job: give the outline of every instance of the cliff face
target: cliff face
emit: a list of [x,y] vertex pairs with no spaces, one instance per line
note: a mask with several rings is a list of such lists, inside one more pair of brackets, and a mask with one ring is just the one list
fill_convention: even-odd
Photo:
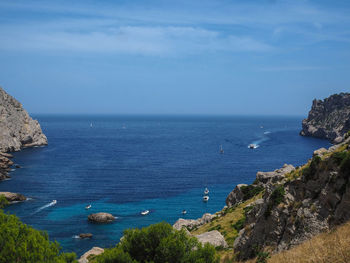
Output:
[[303,136],[310,136],[327,139],[334,143],[338,143],[342,141],[345,133],[350,130],[350,93],[339,93],[331,96],[323,100],[314,100],[310,111],[307,119],[304,119],[302,123],[302,131],[299,133]]
[[42,132],[41,128],[38,121],[32,119],[27,112],[18,101],[8,94],[0,87],[0,152],[17,151],[21,149],[21,148],[34,146],[45,145],[47,144],[47,138]]
[[[273,172],[258,172],[256,180],[251,187],[264,187],[263,198],[252,203],[247,211],[244,225],[234,243],[234,250],[239,253],[240,260],[254,257],[259,251],[266,250],[274,252],[287,249],[300,243],[323,231],[350,220],[350,138],[346,138],[343,143],[333,146],[329,150],[321,149],[315,152],[313,157],[306,165],[296,168],[286,165],[282,168]],[[231,196],[239,196],[240,188],[235,188]],[[228,205],[235,206],[240,200],[233,204],[231,198]]]

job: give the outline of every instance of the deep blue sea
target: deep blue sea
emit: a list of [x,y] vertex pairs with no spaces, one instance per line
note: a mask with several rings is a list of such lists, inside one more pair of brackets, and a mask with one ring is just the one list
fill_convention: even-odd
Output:
[[[48,138],[49,146],[27,149],[14,153],[14,161],[22,167],[11,172],[12,180],[0,182],[0,191],[18,192],[30,197],[28,201],[11,205],[6,210],[19,216],[24,222],[49,233],[51,239],[59,241],[64,251],[74,251],[79,255],[94,246],[107,247],[114,246],[119,240],[124,229],[146,226],[152,223],[166,221],[172,224],[180,217],[197,218],[206,212],[213,213],[224,208],[226,195],[239,183],[253,183],[257,171],[267,171],[279,168],[285,163],[296,165],[304,164],[316,148],[331,146],[327,141],[299,136],[302,117],[234,117],[172,116],[36,116]],[[88,213],[108,212],[119,218],[114,223],[105,225],[90,224],[87,220]],[[88,232],[94,235],[92,239],[81,240],[74,237],[79,234]],[[203,191],[206,186],[210,191],[210,199],[207,204],[202,201]],[[247,148],[252,142],[260,146],[255,149]],[[147,209],[151,212],[146,216],[141,216],[140,212]],[[92,204],[91,210],[84,210],[87,204]],[[225,154],[220,154],[220,144],[223,148]],[[183,209],[187,210],[185,217],[181,213]],[[57,204],[49,204],[55,199]]]

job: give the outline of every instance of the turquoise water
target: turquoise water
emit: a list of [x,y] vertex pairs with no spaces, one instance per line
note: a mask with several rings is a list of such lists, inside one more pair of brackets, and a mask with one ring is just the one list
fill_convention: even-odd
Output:
[[[298,136],[301,125],[301,117],[248,117],[118,116],[36,116],[49,140],[49,146],[27,149],[15,154],[15,162],[24,167],[11,172],[12,180],[1,182],[0,190],[19,192],[29,197],[28,201],[10,206],[7,210],[18,215],[22,220],[36,228],[48,231],[51,239],[59,241],[65,251],[75,251],[79,255],[94,246],[107,247],[115,245],[126,228],[139,227],[162,221],[166,221],[172,224],[180,217],[197,218],[208,212],[213,213],[221,209],[225,204],[226,195],[239,183],[252,183],[258,170],[267,171],[281,167],[285,163],[299,165],[305,162],[316,148],[331,146],[327,141]],[[91,224],[87,220],[88,213],[107,212],[117,217],[114,223],[106,225]],[[90,232],[94,235],[92,239],[81,240],[74,237],[79,234]],[[202,202],[203,191],[206,186],[210,191],[210,199],[208,203]],[[260,146],[255,149],[247,148],[252,142]],[[148,209],[150,213],[145,217],[139,213]],[[87,204],[92,204],[91,210],[84,210]],[[220,154],[220,144],[224,150],[224,154]],[[187,210],[185,217],[181,213],[183,209]],[[57,200],[56,204],[51,204],[52,200]]]

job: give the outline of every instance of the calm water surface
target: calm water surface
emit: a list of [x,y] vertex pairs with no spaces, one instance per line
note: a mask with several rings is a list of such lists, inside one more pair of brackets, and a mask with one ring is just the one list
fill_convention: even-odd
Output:
[[[140,227],[162,221],[173,223],[180,217],[183,209],[187,210],[186,218],[197,218],[206,212],[212,213],[224,208],[226,195],[239,183],[251,183],[255,178],[256,172],[274,170],[286,163],[297,165],[303,164],[317,148],[331,146],[327,141],[299,136],[302,117],[240,117],[122,116],[36,116],[49,140],[49,146],[22,150],[15,154],[15,162],[24,167],[11,172],[12,180],[0,182],[0,191],[19,192],[31,198],[27,201],[9,206],[6,211],[14,213],[26,223],[38,229],[47,230],[51,239],[59,241],[65,251],[74,251],[79,255],[94,246],[107,247],[115,245],[125,228]],[[90,224],[87,220],[87,215],[95,212],[108,212],[118,217],[114,224],[103,225]],[[210,199],[208,203],[202,203],[203,190],[206,186],[210,191]],[[80,233],[89,233],[94,235],[92,239],[81,240],[74,237]],[[140,212],[147,209],[151,211],[149,215],[141,217]],[[252,142],[260,146],[255,149],[247,148]],[[91,210],[84,210],[87,204],[92,204]],[[219,153],[221,144],[225,154]],[[57,204],[51,205],[53,199],[57,200]]]

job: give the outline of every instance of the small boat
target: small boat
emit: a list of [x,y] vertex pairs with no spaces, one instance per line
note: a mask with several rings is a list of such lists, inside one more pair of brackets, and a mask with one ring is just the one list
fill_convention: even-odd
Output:
[[90,127],[92,128],[93,127],[93,123],[90,123]]
[[250,144],[248,147],[248,148],[253,149],[257,148],[257,145],[255,144]]
[[57,200],[53,200],[52,202],[52,206],[53,205],[57,203]]
[[203,202],[208,202],[209,198],[209,196],[203,196]]
[[185,210],[183,210],[182,213],[184,215],[188,212]]
[[222,145],[220,145],[220,153],[223,154],[224,152],[223,147],[222,149]]
[[84,208],[87,210],[91,208],[91,205],[88,205]]
[[142,211],[141,214],[142,215],[144,216],[145,215],[149,214],[149,210],[144,210],[146,211]]
[[209,192],[208,188],[205,188],[204,193],[204,195],[208,195],[209,193]]

